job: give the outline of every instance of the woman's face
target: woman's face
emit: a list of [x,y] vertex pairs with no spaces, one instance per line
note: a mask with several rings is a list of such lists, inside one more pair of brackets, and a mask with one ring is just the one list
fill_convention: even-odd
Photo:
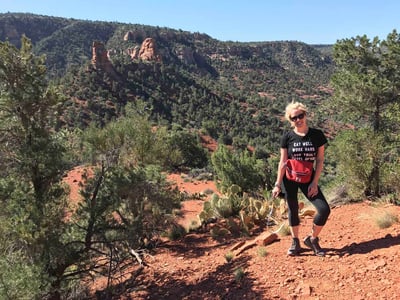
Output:
[[300,109],[293,109],[290,114],[290,116],[291,124],[295,127],[300,128],[307,125],[306,118],[306,112]]

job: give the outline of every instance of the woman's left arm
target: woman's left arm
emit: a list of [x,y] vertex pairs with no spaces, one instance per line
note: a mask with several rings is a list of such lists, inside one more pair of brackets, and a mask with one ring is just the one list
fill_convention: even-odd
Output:
[[315,172],[313,180],[313,184],[314,183],[318,185],[319,179],[323,169],[324,161],[324,154],[325,146],[323,145],[318,148],[316,160]]
[[311,197],[317,195],[318,191],[318,183],[323,169],[324,161],[324,154],[325,146],[323,145],[318,148],[317,153],[315,171],[313,179],[308,188],[308,195]]

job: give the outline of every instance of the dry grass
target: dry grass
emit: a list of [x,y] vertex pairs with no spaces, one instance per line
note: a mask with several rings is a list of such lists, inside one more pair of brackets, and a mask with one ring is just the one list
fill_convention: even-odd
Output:
[[373,218],[377,226],[382,229],[391,227],[394,224],[398,222],[399,222],[399,220],[397,216],[391,212],[387,211],[385,211],[381,213],[374,216]]
[[232,261],[234,257],[234,253],[230,251],[225,254],[225,259],[228,263]]
[[266,247],[262,246],[257,249],[257,253],[259,257],[266,257],[268,253]]
[[397,215],[393,213],[391,209],[385,205],[381,205],[375,204],[377,205],[374,209],[373,213],[367,214],[369,215],[364,214],[360,214],[359,217],[361,219],[368,220],[376,225],[378,228],[383,229],[391,227],[394,224],[399,222],[399,219]]

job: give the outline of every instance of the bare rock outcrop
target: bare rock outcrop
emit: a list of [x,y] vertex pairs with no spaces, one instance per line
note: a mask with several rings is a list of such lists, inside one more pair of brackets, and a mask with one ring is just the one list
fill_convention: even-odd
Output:
[[146,38],[143,42],[140,49],[139,54],[139,58],[143,60],[160,62],[161,60],[161,56],[158,52],[154,39],[150,38]]
[[131,57],[133,59],[140,59],[144,61],[152,61],[161,62],[161,56],[158,51],[155,41],[153,38],[146,38],[143,42],[140,48],[136,47],[134,48],[128,49],[128,53]]
[[109,57],[109,51],[105,48],[104,44],[98,41],[94,41],[92,45],[92,60],[91,60],[93,68],[97,70],[101,70],[107,73],[111,76],[116,79],[119,79],[119,77],[115,70]]
[[128,31],[124,36],[123,40],[126,41],[132,40],[134,37],[134,35],[132,31]]
[[98,41],[94,41],[92,45],[92,64],[95,69],[103,69],[101,70],[108,71],[113,70],[113,67],[111,62],[109,59],[108,52],[105,47],[104,44]]
[[134,48],[128,48],[126,51],[126,53],[130,56],[132,60],[137,59],[139,58],[139,54],[140,48],[139,46],[135,46]]

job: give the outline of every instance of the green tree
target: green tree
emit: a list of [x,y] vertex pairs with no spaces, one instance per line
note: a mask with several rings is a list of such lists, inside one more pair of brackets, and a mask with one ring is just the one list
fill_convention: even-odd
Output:
[[144,103],[140,101],[134,105],[126,105],[125,110],[125,114],[117,120],[109,123],[105,125],[104,130],[98,128],[93,123],[86,131],[83,138],[85,145],[84,149],[87,155],[90,155],[93,161],[98,160],[101,154],[116,163],[135,166],[144,166],[150,164],[162,165],[168,152],[166,140],[168,135],[165,128],[153,125],[150,119],[150,110]]
[[[358,199],[371,194],[371,176],[374,164],[378,163],[381,171],[381,175],[384,175],[385,165],[384,160],[388,158],[381,153],[385,150],[385,144],[380,135],[376,134],[369,128],[354,130],[344,130],[339,133],[334,142],[327,150],[327,156],[334,157],[337,163],[337,171],[339,174],[339,180],[347,182],[347,190],[349,195],[353,200]],[[347,177],[351,180],[346,181]]]
[[255,191],[263,186],[265,182],[265,176],[266,165],[263,161],[258,159],[253,155],[246,151],[243,151],[238,153],[231,150],[224,145],[219,145],[217,151],[214,152],[211,157],[212,164],[217,176],[217,183],[223,191],[235,184],[241,187],[243,191]]
[[[15,268],[16,272],[21,271],[20,277],[29,276],[28,280],[34,281],[31,286],[41,286],[35,292],[40,293],[47,290],[49,282],[55,283],[57,279],[53,277],[55,269],[60,266],[59,257],[60,249],[60,237],[65,233],[66,227],[62,220],[66,207],[66,194],[61,182],[65,165],[64,157],[65,150],[59,136],[52,130],[57,114],[57,104],[61,98],[56,89],[48,84],[46,77],[45,58],[33,56],[31,42],[24,36],[21,40],[21,49],[19,50],[7,42],[0,44],[0,93],[1,169],[2,174],[0,200],[2,204],[1,222],[2,230],[7,238],[1,246],[6,261],[31,267],[31,272],[27,272],[22,268]],[[20,254],[17,261],[13,259],[7,260],[7,247],[11,247]],[[7,281],[1,281],[0,286],[2,292],[9,291]],[[18,292],[24,293],[23,285]]]
[[167,150],[166,161],[165,165],[169,168],[175,169],[179,169],[184,167],[189,168],[202,168],[208,165],[208,155],[206,151],[202,146],[197,135],[188,131],[179,126],[174,126],[167,136]]
[[[398,144],[398,127],[389,116],[388,112],[398,108],[400,85],[400,38],[395,30],[385,40],[381,41],[376,37],[371,41],[365,35],[339,41],[335,44],[333,54],[336,65],[336,70],[331,80],[334,91],[334,97],[329,103],[330,109],[334,109],[335,113],[358,128],[369,128],[373,137],[384,142],[384,148],[378,157],[372,148],[372,144],[364,144],[370,151],[365,151],[366,158],[372,160],[372,168],[367,167],[364,171],[369,170],[368,178],[369,182],[364,191],[366,195],[379,197],[382,191],[382,176],[381,171],[387,152],[398,155],[394,149],[392,144]],[[393,128],[397,128],[397,132],[393,132]],[[351,143],[345,147],[352,147]],[[355,138],[358,133],[354,132]]]
[[[162,173],[160,165],[164,161],[165,145],[165,134],[163,130],[153,129],[142,102],[136,106],[129,106],[125,116],[113,122],[108,123],[104,128],[91,127],[84,133],[82,151],[95,167],[93,176],[88,176],[82,193],[83,201],[74,215],[74,225],[72,231],[76,234],[75,243],[81,243],[80,253],[86,253],[81,259],[78,269],[70,270],[71,265],[65,272],[64,276],[78,274],[85,271],[86,266],[93,264],[93,259],[100,256],[109,258],[105,261],[109,266],[107,270],[112,277],[119,270],[119,266],[132,259],[132,253],[136,253],[135,249],[144,246],[144,239],[151,240],[159,235],[173,222],[172,211],[180,207],[180,196],[178,191],[170,189],[165,177]],[[96,265],[98,272],[107,265]],[[145,142],[144,146],[139,144]],[[117,257],[114,251],[118,252]]]
[[120,265],[136,260],[135,249],[143,245],[143,238],[151,238],[164,230],[172,210],[180,205],[179,195],[170,189],[158,167],[148,165],[162,160],[157,155],[162,152],[157,146],[162,145],[162,139],[155,135],[145,114],[136,113],[132,118],[126,116],[102,129],[91,128],[85,135],[85,141],[75,144],[83,147],[82,153],[89,153],[94,167],[89,169],[82,191],[82,199],[77,208],[69,206],[62,180],[65,169],[65,134],[54,130],[56,110],[59,97],[54,87],[47,85],[44,57],[36,57],[32,54],[30,41],[23,37],[20,51],[8,43],[0,43],[0,100],[1,162],[0,197],[2,208],[0,215],[0,266],[8,270],[0,275],[0,296],[9,299],[47,298],[56,299],[66,298],[67,291],[92,272],[103,272],[109,276],[111,282]]

